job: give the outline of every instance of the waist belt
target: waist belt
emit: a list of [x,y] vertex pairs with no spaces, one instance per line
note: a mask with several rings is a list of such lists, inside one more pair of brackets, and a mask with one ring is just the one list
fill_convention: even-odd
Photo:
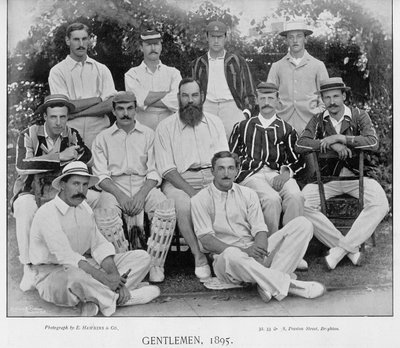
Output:
[[189,171],[196,172],[203,170],[209,169],[213,167],[211,166],[205,166],[203,167],[188,168],[187,170]]

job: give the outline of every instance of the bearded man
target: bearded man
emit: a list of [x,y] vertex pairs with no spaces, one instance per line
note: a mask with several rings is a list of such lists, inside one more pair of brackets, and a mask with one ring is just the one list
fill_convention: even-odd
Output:
[[203,111],[204,95],[199,83],[191,78],[185,78],[180,82],[178,93],[179,111],[161,122],[156,130],[154,146],[155,146],[155,157],[157,169],[164,180],[162,190],[167,197],[174,200],[178,227],[190,248],[195,260],[195,274],[202,282],[210,277],[211,273],[206,256],[201,252],[199,244],[194,232],[190,208],[190,199],[212,182],[213,178],[211,171],[211,159],[215,153],[219,151],[228,150],[228,145],[223,124],[219,118]]

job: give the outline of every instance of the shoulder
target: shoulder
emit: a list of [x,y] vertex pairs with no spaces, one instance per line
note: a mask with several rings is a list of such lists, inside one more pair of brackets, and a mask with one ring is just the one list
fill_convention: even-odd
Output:
[[125,74],[125,76],[128,76],[137,74],[138,68],[139,70],[140,64],[139,66],[133,67],[128,70]]
[[234,183],[233,186],[237,194],[241,195],[243,200],[247,203],[252,201],[253,200],[258,200],[258,197],[256,192],[252,189],[248,187],[240,185],[236,183]]
[[64,58],[64,59],[56,64],[50,69],[50,73],[60,71],[64,69],[67,65],[67,58]]
[[207,121],[211,122],[216,125],[218,126],[222,126],[224,128],[222,120],[219,117],[207,112],[203,111],[204,117],[205,117]]
[[169,130],[175,127],[177,123],[179,120],[178,121],[179,116],[177,111],[176,113],[175,113],[161,121],[156,128],[155,132],[156,136],[158,134],[162,134],[169,133]]
[[194,196],[191,199],[191,204],[198,207],[199,206],[209,206],[208,202],[209,202],[211,198],[209,185],[201,190]]

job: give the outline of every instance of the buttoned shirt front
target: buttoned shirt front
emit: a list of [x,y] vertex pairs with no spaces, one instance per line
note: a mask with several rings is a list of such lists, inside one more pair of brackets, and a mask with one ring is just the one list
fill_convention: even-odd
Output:
[[340,134],[343,121],[345,119],[345,115],[346,116],[351,119],[352,118],[350,109],[345,105],[344,106],[344,112],[342,116],[339,120],[334,119],[336,118],[331,117],[328,110],[325,110],[323,114],[324,119],[326,119],[328,118],[331,122],[337,134]]
[[226,52],[225,50],[223,56],[215,58],[212,58],[208,51],[209,72],[208,81],[207,95],[207,99],[213,102],[221,102],[233,100],[233,97],[230,90],[225,76],[224,67],[224,61]]
[[78,62],[76,61],[68,55],[65,59],[56,65],[50,70],[49,77],[49,83],[51,94],[63,94],[67,96],[72,100],[82,99],[96,97],[100,97],[103,101],[116,93],[112,76],[110,70],[104,65],[89,57],[83,62]]
[[100,233],[96,225],[93,212],[89,206],[85,201],[75,207],[69,206],[57,195],[54,199],[40,207],[36,213],[32,223],[30,234],[30,245],[29,250],[31,262],[35,265],[46,264],[55,264],[78,267],[79,262],[86,259],[83,255],[89,250],[94,260],[100,265],[105,258],[115,254],[115,249],[113,245],[106,240],[104,236]]
[[92,149],[94,161],[93,171],[99,178],[100,182],[107,178],[113,179],[124,176],[134,176],[143,182],[147,179],[155,180],[160,185],[161,179],[156,170],[154,156],[154,132],[149,128],[136,121],[134,128],[128,133],[118,127],[115,123],[109,128],[101,132],[94,141]]
[[268,231],[263,215],[257,194],[252,190],[246,187],[234,183],[232,188],[226,192],[218,190],[213,183],[201,191],[191,199],[191,208],[192,218],[196,235],[199,239],[208,234],[212,235],[227,244],[243,248],[251,246],[254,242],[254,238],[259,231]]
[[143,61],[139,66],[131,68],[125,75],[125,89],[134,93],[136,97],[138,108],[146,109],[144,102],[147,96],[150,91],[157,92],[169,92],[161,100],[167,108],[174,112],[178,109],[178,104],[177,97],[179,84],[182,78],[180,73],[176,68],[165,65],[160,62],[154,72],[151,71]]
[[163,176],[172,170],[176,169],[180,174],[193,167],[205,167],[211,165],[211,159],[216,152],[228,150],[228,146],[223,123],[218,117],[204,112],[202,121],[194,127],[190,127],[182,122],[179,117],[179,112],[162,121],[158,126],[156,130],[155,143],[155,155],[158,172]]

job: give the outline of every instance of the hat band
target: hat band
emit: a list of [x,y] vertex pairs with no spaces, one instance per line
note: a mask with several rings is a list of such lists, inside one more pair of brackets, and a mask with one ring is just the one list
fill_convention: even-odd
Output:
[[148,35],[146,36],[142,35],[140,36],[142,40],[146,41],[145,40],[157,39],[161,39],[161,38],[160,34],[154,34],[152,35]]
[[327,84],[320,87],[321,90],[329,88],[346,88],[346,86],[342,83],[330,83],[332,84]]
[[89,174],[88,170],[85,168],[73,168],[69,169],[67,171],[63,172],[63,175],[67,175],[72,174],[79,172],[80,173],[85,172],[83,173]]

